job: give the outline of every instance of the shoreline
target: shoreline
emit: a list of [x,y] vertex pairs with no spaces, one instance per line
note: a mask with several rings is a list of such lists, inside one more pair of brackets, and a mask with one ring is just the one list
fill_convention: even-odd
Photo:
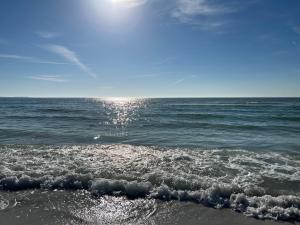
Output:
[[[72,224],[76,225],[83,224],[118,224],[173,225],[181,224],[192,225],[205,225],[209,224],[214,225],[228,224],[235,225],[274,225],[279,224],[286,225],[291,224],[300,225],[299,221],[289,222],[270,220],[266,219],[264,220],[248,217],[242,214],[229,209],[216,209],[190,202],[168,201],[145,199],[139,199],[131,200],[125,197],[105,196],[95,198],[91,196],[89,192],[83,190],[77,191],[54,191],[28,190],[30,191],[6,192],[0,191],[0,197],[6,199],[10,199],[11,204],[6,209],[0,210],[0,223],[2,225],[14,225],[29,224],[34,225],[47,224],[51,225]],[[2,224],[1,221],[6,221]]]

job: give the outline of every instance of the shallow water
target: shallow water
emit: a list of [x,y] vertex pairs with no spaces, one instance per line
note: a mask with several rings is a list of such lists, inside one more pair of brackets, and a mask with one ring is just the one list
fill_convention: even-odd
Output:
[[300,99],[121,99],[41,99],[19,98],[0,98],[0,194],[0,210],[8,210],[19,205],[10,197],[6,197],[7,190],[17,194],[24,190],[47,190],[49,194],[56,190],[70,191],[85,190],[90,196],[91,200],[103,196],[114,196],[121,201],[125,198],[137,201],[166,201],[191,202],[214,208],[230,208],[251,217],[260,218],[300,221]]
[[[169,201],[165,201],[142,198],[138,199],[129,199],[125,197],[107,196],[103,196],[94,198],[86,191],[79,190],[75,191],[44,191],[37,190],[33,191],[21,191],[12,193],[6,192],[4,198],[11,198],[13,205],[5,210],[0,211],[0,225],[22,225],[26,224],[35,225],[60,225],[64,224],[81,225],[94,225],[98,224],[127,225],[195,225],[208,225],[206,224],[217,225],[229,224],[234,225],[274,225],[279,224],[269,220],[260,220],[243,216],[228,209],[215,209],[189,202]],[[291,223],[285,223],[281,221],[280,225],[290,225]],[[292,224],[300,224],[296,222]]]

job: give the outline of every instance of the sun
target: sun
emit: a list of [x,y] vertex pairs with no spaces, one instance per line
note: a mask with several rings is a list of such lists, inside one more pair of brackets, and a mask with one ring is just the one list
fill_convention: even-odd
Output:
[[135,23],[136,20],[133,21],[133,17],[138,15],[139,7],[140,5],[141,7],[148,2],[148,0],[90,0],[91,4],[90,3],[91,10],[95,12],[95,16],[102,18],[93,20],[97,23],[101,23],[106,24],[111,28],[113,27],[121,31],[128,28],[131,29],[131,24]]

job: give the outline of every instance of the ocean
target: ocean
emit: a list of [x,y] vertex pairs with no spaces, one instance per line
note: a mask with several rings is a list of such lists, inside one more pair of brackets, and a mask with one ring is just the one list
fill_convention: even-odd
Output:
[[[219,214],[229,221],[239,218],[236,224],[259,224],[263,219],[300,222],[300,98],[130,98],[0,98],[0,224],[48,224],[199,224],[197,218],[202,215],[202,222],[214,224],[223,224],[204,220],[206,215],[216,218]],[[246,217],[252,217],[259,220],[251,220]],[[224,210],[229,212],[224,216]]]

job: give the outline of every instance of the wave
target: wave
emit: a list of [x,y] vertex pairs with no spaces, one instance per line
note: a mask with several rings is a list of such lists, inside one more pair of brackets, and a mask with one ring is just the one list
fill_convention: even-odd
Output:
[[[52,189],[88,189],[92,194],[97,196],[106,195],[125,196],[131,199],[140,198],[148,198],[159,199],[165,201],[173,200],[184,201],[190,201],[217,208],[231,208],[236,211],[244,213],[246,215],[261,219],[290,220],[300,221],[300,198],[292,195],[283,195],[274,197],[269,195],[257,196],[250,196],[245,194],[239,187],[234,185],[214,184],[211,187],[194,191],[188,190],[175,190],[164,184],[160,186],[154,186],[149,182],[145,182],[105,179],[101,178],[93,180],[88,176],[82,176],[70,175],[65,177],[61,177],[54,179],[50,177],[34,178],[23,176],[19,179],[16,177],[10,177],[1,179],[0,186],[3,190],[13,191],[37,188]],[[0,209],[4,209],[8,206],[6,201],[0,201]]]
[[[231,208],[248,216],[265,219],[287,220],[300,221],[300,169],[299,154],[295,153],[290,155],[277,152],[254,152],[242,150],[199,150],[177,149],[160,149],[153,147],[125,145],[78,145],[60,146],[0,145],[0,191],[17,191],[31,189],[42,189],[53,190],[57,189],[68,190],[86,189],[94,196],[106,195],[125,196],[132,199],[141,198],[157,199],[165,201],[173,200],[182,201],[189,201],[217,208]],[[7,205],[4,200],[2,202],[0,193],[0,209],[5,209]]]
[[41,109],[36,109],[37,112],[52,113],[64,113],[68,114],[69,113],[84,113],[89,111],[85,109],[71,108],[39,108]]
[[80,115],[50,115],[52,114],[48,115],[47,114],[45,115],[34,115],[28,116],[24,115],[18,116],[19,115],[10,116],[6,116],[7,119],[12,119],[29,120],[46,120],[51,119],[56,120],[62,120],[66,121],[70,120],[81,121],[87,120],[85,121],[96,121],[100,120],[96,117]]
[[169,119],[169,121],[152,122],[149,124],[142,124],[143,127],[152,127],[164,129],[169,128],[173,129],[186,128],[192,129],[199,128],[210,130],[212,129],[219,130],[226,130],[249,131],[279,131],[277,130],[283,131],[299,133],[299,129],[297,126],[279,125],[268,125],[256,123],[256,125],[252,123],[239,124],[237,123],[221,123],[223,122],[217,123],[201,122],[185,120],[181,120],[179,121],[175,119],[173,120]]

